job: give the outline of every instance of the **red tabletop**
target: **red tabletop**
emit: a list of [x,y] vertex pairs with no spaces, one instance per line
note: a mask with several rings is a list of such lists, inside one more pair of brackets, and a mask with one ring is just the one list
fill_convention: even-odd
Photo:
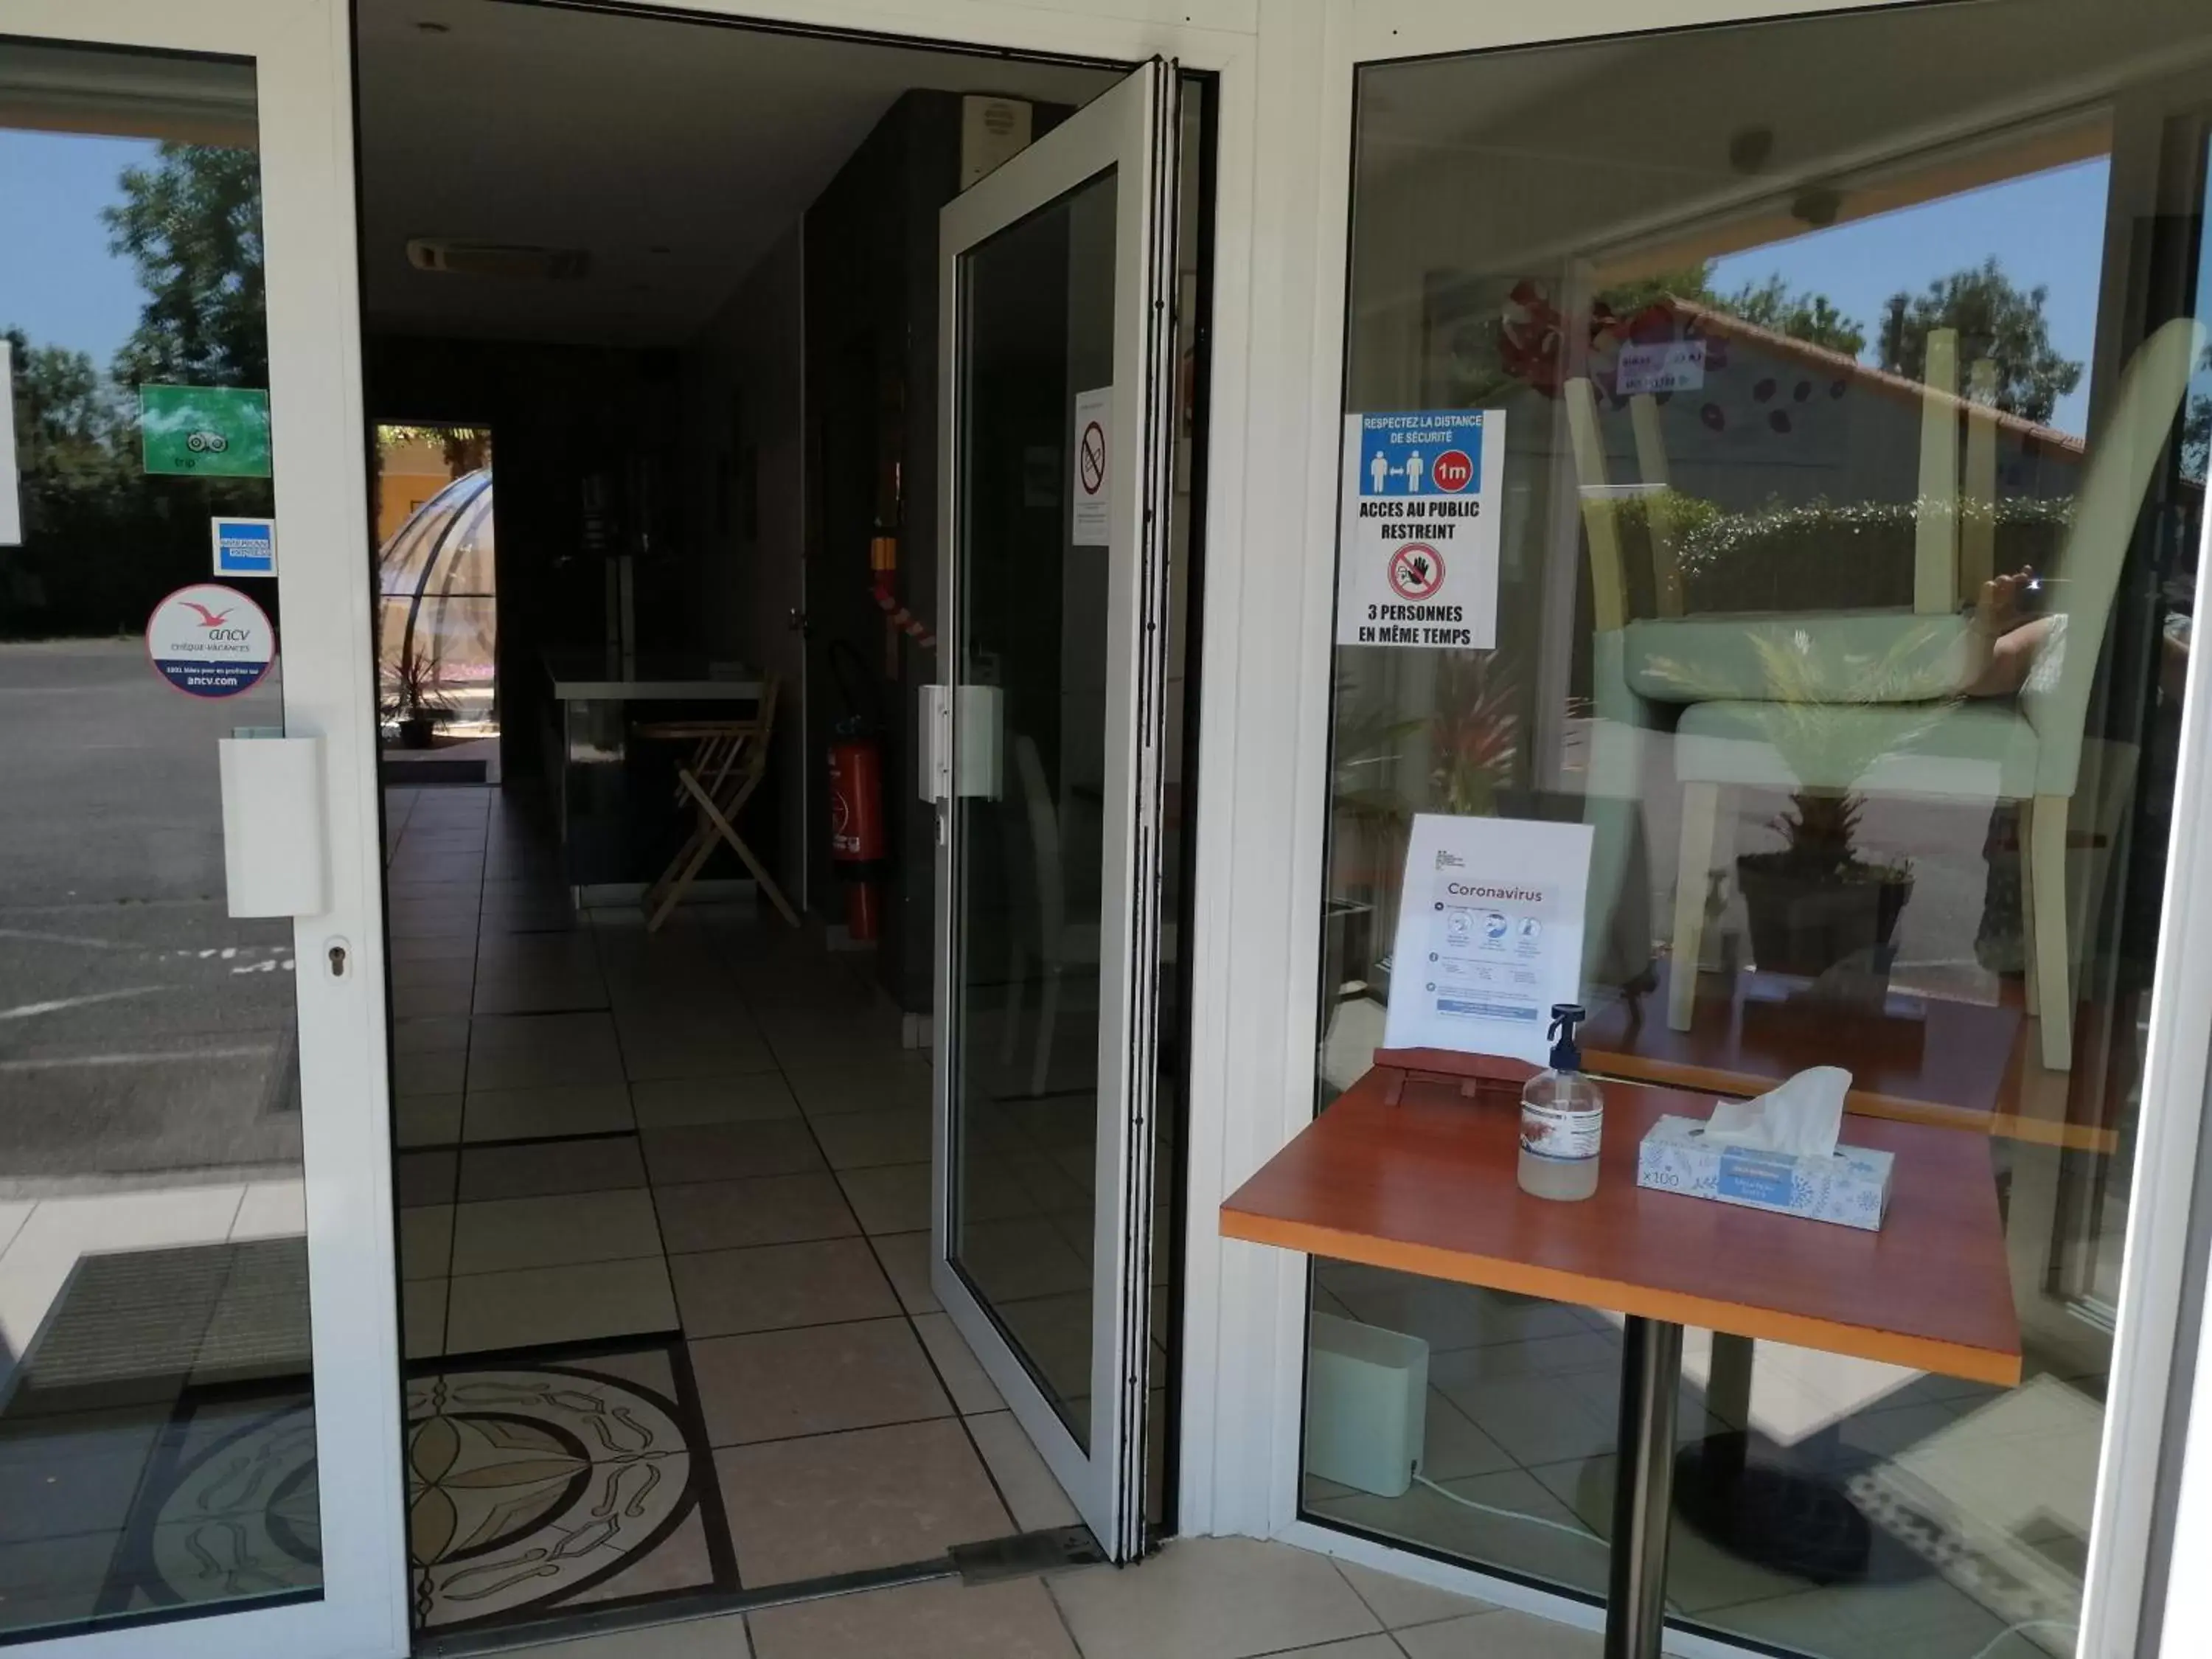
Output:
[[1409,1083],[1401,1104],[1384,1103],[1382,1074],[1371,1071],[1249,1179],[1221,1207],[1224,1235],[1334,1258],[2010,1386],[2021,1378],[2021,1342],[1986,1134],[1917,1123],[1847,1115],[1842,1140],[1895,1155],[1892,1199],[1883,1229],[1875,1233],[1636,1186],[1636,1149],[1660,1115],[1708,1116],[1712,1097],[1653,1086],[1607,1082],[1600,1187],[1591,1200],[1570,1203],[1534,1199],[1517,1188],[1517,1108],[1467,1104],[1450,1084]]

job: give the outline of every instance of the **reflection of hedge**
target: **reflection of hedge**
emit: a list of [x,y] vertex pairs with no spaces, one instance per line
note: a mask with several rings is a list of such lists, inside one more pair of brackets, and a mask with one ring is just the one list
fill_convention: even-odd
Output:
[[[1875,606],[1909,607],[1913,602],[1917,507],[1906,502],[1815,503],[1732,515],[1677,497],[1676,518],[1686,611],[1692,614],[1740,611],[1813,611]],[[2075,505],[2071,499],[2014,498],[1990,507],[1972,501],[1959,503],[1962,522],[1994,511],[1994,569],[2051,571]],[[1648,554],[1648,539],[1638,521],[1634,540]]]

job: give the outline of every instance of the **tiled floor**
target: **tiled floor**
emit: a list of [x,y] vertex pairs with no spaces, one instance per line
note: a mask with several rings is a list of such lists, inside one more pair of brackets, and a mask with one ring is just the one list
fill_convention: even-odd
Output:
[[855,969],[748,906],[686,906],[659,934],[647,935],[634,907],[574,911],[528,799],[484,787],[430,787],[387,791],[404,1345],[419,1368],[498,1355],[519,1365],[671,1340],[680,1352],[744,1589],[928,1560],[952,1544],[1073,1522],[1075,1513],[939,1306],[927,1285],[931,1076],[927,1055],[901,1049],[897,1018]]
[[742,1619],[731,1616],[527,1649],[515,1659],[1598,1659],[1599,1636],[1283,1545],[1239,1540],[1193,1540],[1173,1542],[1158,1557],[1127,1570],[1100,1567],[969,1588],[949,1580],[775,1607]]

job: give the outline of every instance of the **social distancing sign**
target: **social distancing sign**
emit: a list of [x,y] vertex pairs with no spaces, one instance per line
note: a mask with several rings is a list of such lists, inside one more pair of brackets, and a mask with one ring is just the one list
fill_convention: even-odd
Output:
[[1504,414],[1498,410],[1349,414],[1346,417],[1340,497],[1338,643],[1344,645],[1487,649],[1495,645]]

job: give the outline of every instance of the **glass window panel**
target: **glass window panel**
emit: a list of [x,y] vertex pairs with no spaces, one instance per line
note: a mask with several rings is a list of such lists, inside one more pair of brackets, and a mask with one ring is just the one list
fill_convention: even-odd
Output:
[[[1586,822],[1595,842],[1583,975],[1595,1070],[1749,1095],[1816,1063],[1851,1069],[1864,1106],[1985,1141],[2023,1337],[2024,1382],[2007,1390],[1806,1349],[1690,1333],[1668,1605],[1693,1625],[1827,1659],[1908,1650],[1941,1659],[2072,1654],[2106,1390],[2198,561],[2212,385],[2204,216],[2212,92],[2202,9],[2150,0],[2086,11],[2050,0],[1893,9],[1365,67],[1358,76],[1346,410],[1501,410],[1505,428],[1497,650],[1338,648],[1318,1107],[1361,1079],[1382,1039],[1407,829],[1417,811]],[[1582,1310],[1317,1263],[1304,1505],[1311,1516],[1548,1583],[1601,1592],[1612,1500],[1620,1321]],[[1425,1460],[1411,1486],[1359,1474],[1362,1438],[1328,1390],[1344,1322],[1380,1327],[1428,1346]]]
[[[212,578],[211,517],[272,514],[255,78],[251,64],[0,40],[0,322],[10,360],[23,537],[0,553],[0,736],[10,783],[0,806],[7,888],[0,904],[0,1640],[320,1593],[319,1548],[291,924],[227,915],[216,742],[236,728],[283,726],[282,664],[245,693],[212,699],[176,690],[149,665],[142,631],[165,594]],[[222,578],[276,617],[274,578]],[[180,398],[191,404],[189,431],[162,425]]]

